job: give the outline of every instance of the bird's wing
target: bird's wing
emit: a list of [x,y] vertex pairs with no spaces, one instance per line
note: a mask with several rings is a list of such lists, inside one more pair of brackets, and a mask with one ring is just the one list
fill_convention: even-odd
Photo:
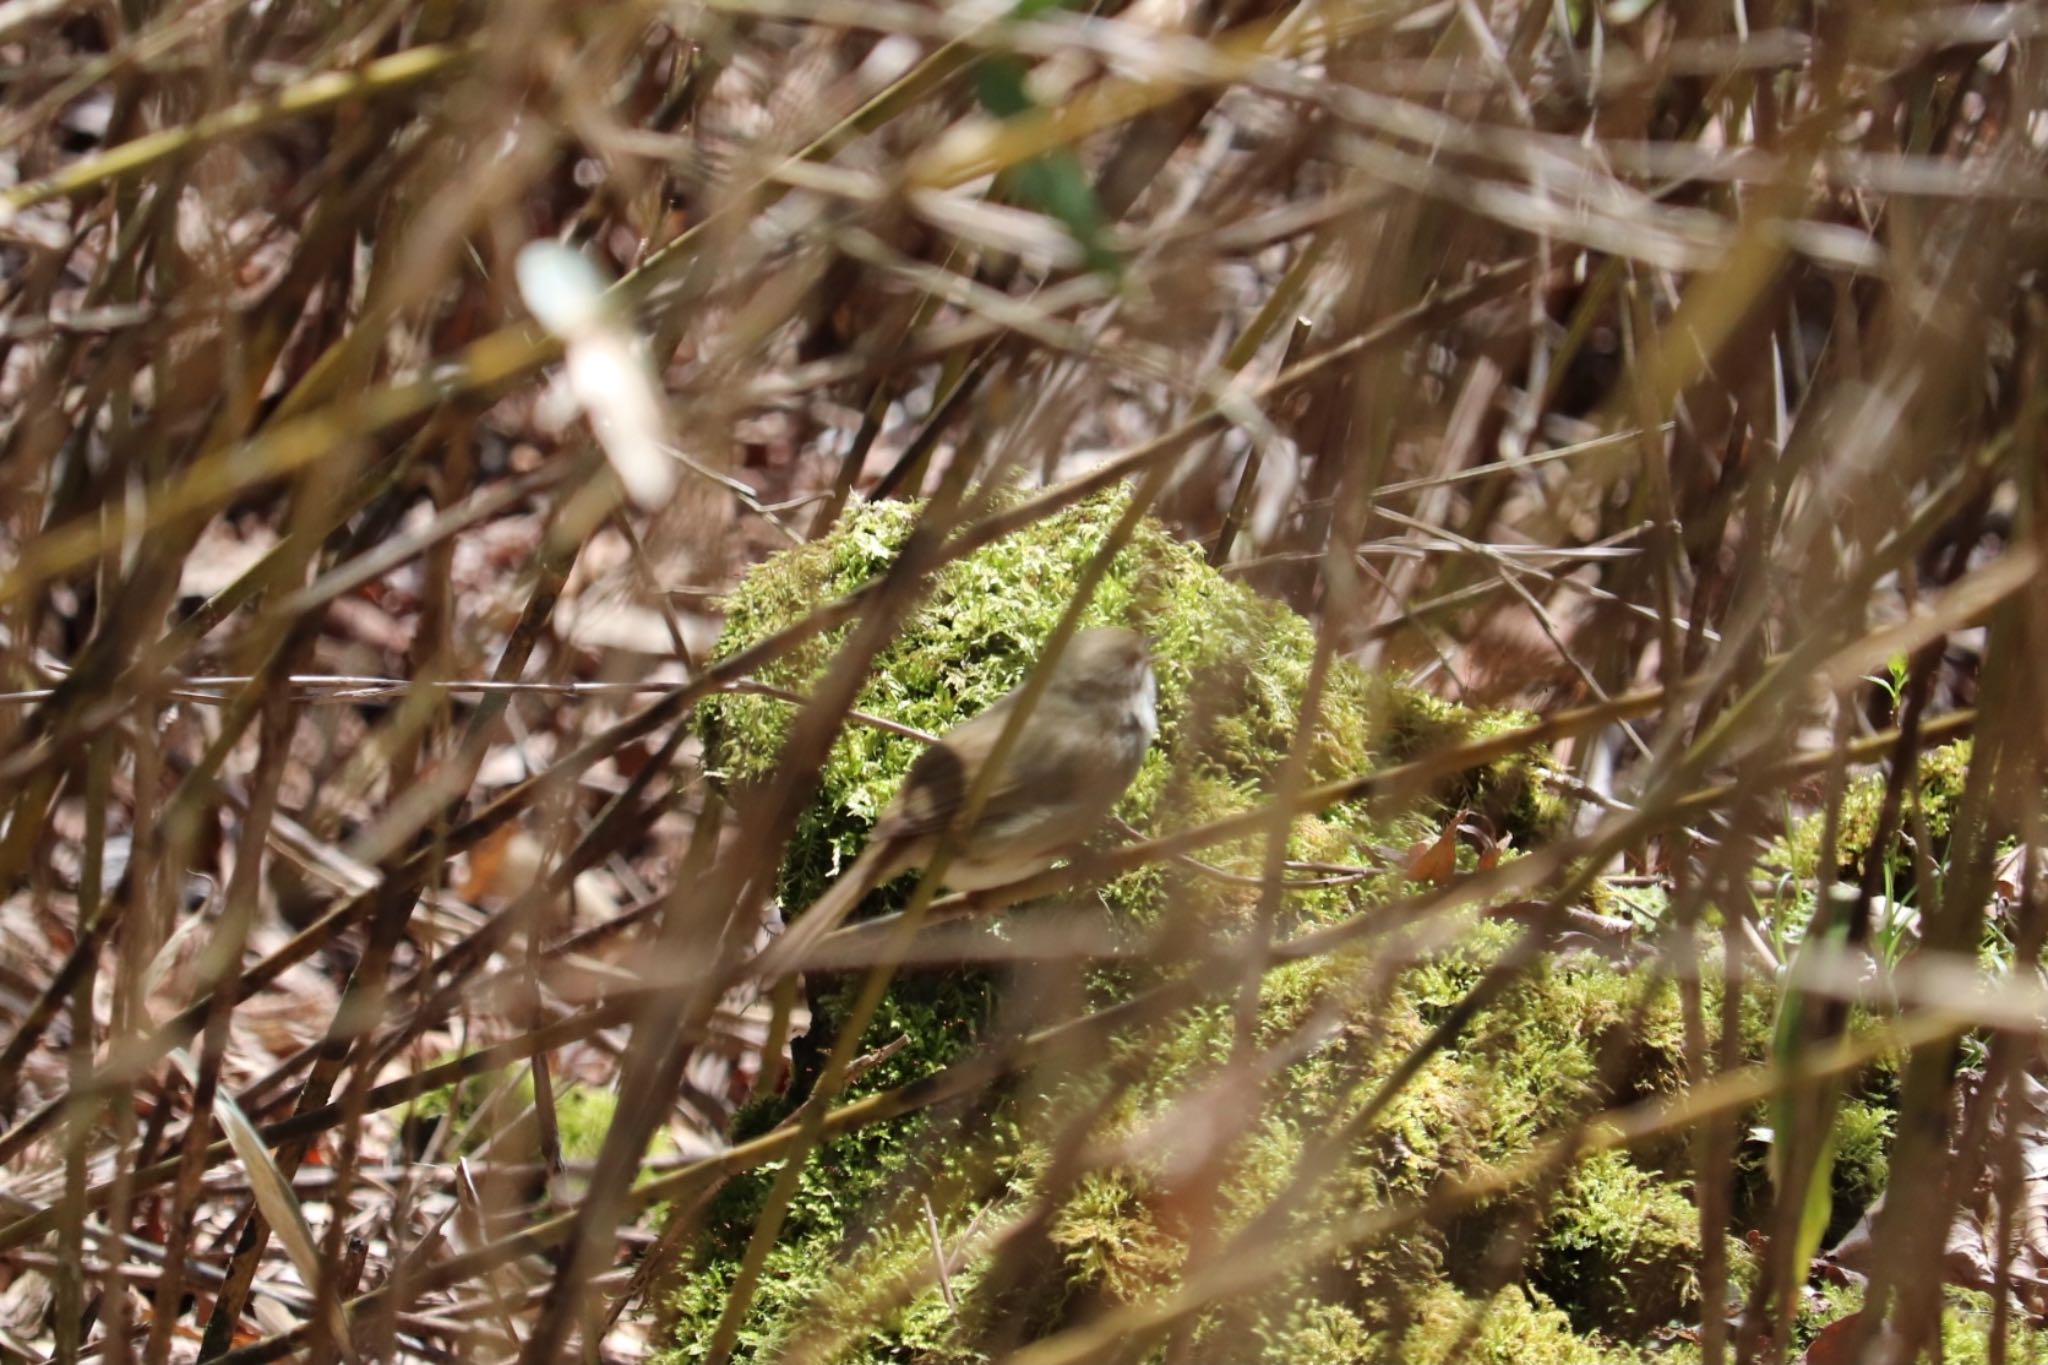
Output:
[[[960,754],[982,755],[992,750],[1012,710],[1007,698],[949,732],[945,743],[930,746],[914,763],[895,801],[877,824],[875,834],[905,840],[941,834],[952,826],[965,802],[973,776]],[[1040,724],[1042,717],[1034,716],[987,794],[976,824],[983,830],[1013,828],[1018,822],[1033,823],[1036,816],[1072,803],[1050,799],[1070,795],[1074,784],[1091,781],[1093,738]]]
[[961,754],[984,754],[993,748],[1012,708],[1007,697],[949,731],[941,742],[927,746],[911,766],[897,795],[878,821],[873,836],[911,839],[942,833],[952,825],[967,797],[973,776]]

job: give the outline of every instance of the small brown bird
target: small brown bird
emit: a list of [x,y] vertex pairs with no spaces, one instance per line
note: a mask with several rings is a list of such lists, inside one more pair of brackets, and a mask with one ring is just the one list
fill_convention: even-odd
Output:
[[[1098,628],[1077,633],[1065,649],[944,876],[944,886],[968,892],[1012,883],[1043,870],[1098,829],[1134,777],[1157,730],[1155,680],[1145,639],[1127,628]],[[797,969],[814,946],[842,922],[868,891],[930,861],[963,806],[1016,704],[1021,687],[944,735],[918,757],[859,857],[763,956],[762,972],[769,977]]]

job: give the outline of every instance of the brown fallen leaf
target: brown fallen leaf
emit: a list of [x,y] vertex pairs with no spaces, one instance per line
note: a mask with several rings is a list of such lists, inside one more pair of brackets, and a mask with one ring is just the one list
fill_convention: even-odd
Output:
[[1447,823],[1434,843],[1425,846],[1419,843],[1410,850],[1406,865],[1407,874],[1413,879],[1441,886],[1448,883],[1456,873],[1456,851],[1458,827],[1465,813],[1462,809]]

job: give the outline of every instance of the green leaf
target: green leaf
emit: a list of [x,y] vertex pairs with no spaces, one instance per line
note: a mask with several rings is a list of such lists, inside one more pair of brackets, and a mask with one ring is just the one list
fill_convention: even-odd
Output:
[[[1078,157],[1069,149],[1056,149],[1013,168],[1005,179],[1017,199],[1059,222],[1082,249],[1087,268],[1114,277],[1121,265],[1107,243],[1105,215]],[[1013,55],[991,54],[976,69],[977,98],[986,111],[1007,121],[1035,111],[1037,106],[1026,87],[1027,67]],[[1039,8],[1049,7],[1053,0],[1046,0]]]
[[[1789,1166],[1788,1144],[1799,1133],[1801,1100],[1818,1101],[1811,1111],[1823,1134],[1817,1148],[1804,1163],[1806,1182],[1792,1262],[1802,1280],[1820,1246],[1832,1210],[1832,1176],[1836,1150],[1833,1119],[1839,1092],[1832,1083],[1819,1083],[1811,1090],[1782,1089],[1772,1102],[1774,1136],[1768,1165],[1772,1183],[1782,1197],[1802,1173]],[[1845,917],[1831,916],[1823,929],[1807,938],[1796,951],[1788,970],[1773,1032],[1773,1058],[1783,1073],[1795,1073],[1807,1032],[1805,1024],[1812,997],[1802,988],[1801,964],[1813,956],[1826,957],[1840,954],[1846,948],[1848,924]]]
[[1069,150],[1063,149],[1046,154],[1015,169],[1014,182],[1020,198],[1059,221],[1083,249],[1089,269],[1110,274],[1117,273],[1118,262],[1106,243],[1104,217],[1092,187],[1088,183],[1078,158]]
[[1025,86],[1026,68],[1016,56],[992,55],[983,60],[976,69],[977,96],[984,109],[999,118],[1010,119],[1032,111],[1036,107]]

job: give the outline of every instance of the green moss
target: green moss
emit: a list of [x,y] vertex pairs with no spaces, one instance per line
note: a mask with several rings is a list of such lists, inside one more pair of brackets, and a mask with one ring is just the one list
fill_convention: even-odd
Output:
[[1617,886],[1598,879],[1589,890],[1590,908],[1598,914],[1628,921],[1640,930],[1651,930],[1663,923],[1669,904],[1669,894],[1665,887],[1655,883],[1637,886]]
[[1615,1152],[1603,1152],[1579,1162],[1567,1180],[1551,1216],[1535,1268],[1536,1282],[1573,1305],[1575,1320],[1639,1339],[1659,1325],[1685,1318],[1699,1298],[1694,1271],[1699,1259],[1698,1219],[1691,1199]]
[[[1990,1294],[1948,1287],[1944,1292],[1941,1357],[1947,1365],[1986,1365],[1991,1358],[1993,1307]],[[2016,1311],[2009,1317],[2010,1329],[2008,1360],[2035,1361],[2048,1357],[2048,1334],[2031,1325],[2024,1311]]]
[[1409,1325],[1403,1333],[1373,1326],[1352,1310],[1325,1302],[1302,1307],[1273,1338],[1264,1358],[1280,1361],[1311,1361],[1321,1365],[1357,1365],[1394,1359],[1409,1365],[1622,1365],[1645,1360],[1673,1361],[1668,1351],[1653,1357],[1612,1341],[1575,1332],[1567,1316],[1539,1291],[1509,1285],[1482,1302],[1447,1286],[1428,1289],[1407,1306]]
[[[1991,1357],[1993,1306],[1989,1294],[1950,1286],[1944,1288],[1940,1351],[1933,1357],[1949,1365],[1987,1365]],[[1858,1315],[1865,1302],[1860,1288],[1832,1285],[1804,1295],[1794,1326],[1794,1340],[1802,1348],[1829,1328],[1850,1329],[1840,1326]],[[2048,1334],[2031,1325],[2025,1312],[2016,1310],[2010,1317],[2006,1360],[2036,1362],[2048,1357]],[[1846,1341],[1839,1349],[1847,1351]]]
[[1088,1175],[1058,1212],[1050,1235],[1075,1286],[1096,1290],[1110,1302],[1135,1303],[1170,1285],[1186,1259],[1186,1244],[1162,1226],[1154,1210],[1146,1204],[1154,1185],[1128,1172],[1114,1171]]
[[1413,1365],[1623,1365],[1646,1357],[1620,1343],[1576,1332],[1568,1316],[1540,1292],[1511,1285],[1480,1304],[1453,1289],[1442,1287],[1426,1292],[1414,1305],[1414,1324],[1401,1339],[1395,1358]]
[[[416,1141],[424,1142],[434,1126],[452,1111],[456,1117],[455,1150],[466,1154],[488,1147],[498,1162],[538,1160],[539,1143],[532,1072],[522,1064],[515,1073],[498,1072],[421,1093],[401,1111],[401,1125]],[[555,1123],[564,1161],[593,1161],[601,1148],[616,1111],[617,1096],[610,1091],[557,1081],[555,1088]],[[650,1140],[648,1151],[652,1155],[674,1149],[667,1132],[657,1131]]]
[[1888,1157],[1895,1117],[1894,1111],[1887,1106],[1851,1099],[1840,1104],[1835,1127],[1835,1155],[1832,1173],[1833,1210],[1824,1244],[1831,1244],[1850,1228],[1883,1192],[1888,1178]]
[[[1289,744],[1313,653],[1312,629],[1300,617],[1209,570],[1195,549],[1145,522],[1091,600],[1084,624],[1132,623],[1153,640],[1162,735],[1117,812],[1134,823],[1182,824],[1256,806]],[[1123,509],[1121,496],[1106,494],[946,567],[896,639],[882,651],[855,707],[936,734],[983,709],[1019,683],[1066,605],[1075,580]],[[1472,712],[1342,665],[1331,676],[1310,750],[1310,782],[1360,775],[1437,747],[1477,739],[1527,722],[1523,715]],[[916,520],[914,505],[882,502],[852,510],[831,535],[758,566],[733,596],[717,656],[725,657],[884,571]],[[807,904],[856,852],[922,746],[916,741],[857,723],[846,727],[820,771],[820,793],[800,822],[779,888],[787,904]],[[729,782],[742,783],[770,774],[795,714],[788,703],[729,693],[705,702],[699,713],[712,771]],[[1446,804],[1482,810],[1525,845],[1555,815],[1528,760],[1511,758],[1452,780],[1440,795]],[[1376,826],[1359,810],[1344,809],[1301,823],[1297,857],[1367,862],[1368,839],[1434,836],[1428,811]],[[760,672],[761,681],[807,692],[826,670],[844,631],[810,642]],[[1109,891],[1113,905],[1140,914],[1157,901],[1160,873],[1136,874]],[[1256,871],[1257,842],[1206,853],[1208,859]]]
[[[828,1144],[807,1166],[741,1342],[750,1360],[801,1331],[832,1343],[803,1353],[841,1361],[977,1361],[980,1342],[1048,1333],[1108,1304],[1153,1301],[1184,1273],[1196,1215],[1224,1240],[1277,1201],[1306,1237],[1340,1216],[1406,1201],[1506,1164],[1597,1105],[1672,1091],[1683,1073],[1676,992],[1590,956],[1538,964],[1382,1103],[1375,1098],[1405,1059],[1523,933],[1513,924],[1472,918],[1395,971],[1369,945],[1273,970],[1261,981],[1255,1042],[1290,1058],[1276,1073],[1235,1090],[1196,1191],[1173,1141],[1233,1053],[1237,1022],[1227,996],[1108,1045],[1088,1069],[1020,1081],[1008,1093],[855,1130]],[[1113,567],[1087,619],[1135,623],[1156,643],[1162,736],[1118,811],[1139,828],[1176,829],[1261,804],[1286,750],[1314,647],[1307,623],[1208,570],[1194,551],[1148,523]],[[1643,1335],[1683,1309],[1687,1270],[1699,1254],[1681,1143],[1666,1150],[1598,1158],[1569,1179],[1533,1237],[1525,1279],[1489,1297],[1470,1360],[1630,1360]],[[1106,495],[950,567],[886,652],[856,705],[937,732],[992,702],[1020,679],[1122,503]],[[1452,1349],[1477,1306],[1453,1280],[1512,1207],[1504,1201],[1449,1229],[1429,1225],[1344,1250],[1189,1324],[1196,1355],[1212,1358],[1436,1360]],[[1530,761],[1518,758],[1451,782],[1408,811],[1342,805],[1296,823],[1289,850],[1296,859],[1368,868],[1360,878],[1290,891],[1282,908],[1283,933],[1363,914],[1412,890],[1380,851],[1435,836],[1453,809],[1477,810],[1527,848],[1556,816]],[[1521,716],[1470,712],[1340,664],[1332,674],[1310,753],[1311,781],[1350,776],[1524,723]],[[730,653],[881,572],[915,519],[915,508],[888,504],[853,511],[831,537],[762,565],[736,593],[721,653]],[[918,750],[915,742],[855,724],[832,749],[781,876],[785,905],[806,904],[852,856]],[[988,974],[906,972],[891,989],[862,1049],[907,1037],[907,1047],[859,1083],[867,1091],[932,1073],[990,1034],[1002,999]],[[972,1258],[952,1275],[956,1312],[929,1287],[925,1197],[945,1236],[1028,1215],[1043,1188],[1055,1134],[1086,1111],[1093,1143],[1149,1155],[1088,1171],[1038,1223],[1027,1276],[994,1285]],[[1109,913],[1194,945],[1236,934],[1257,904],[1258,888],[1156,866],[1104,889]],[[675,1304],[678,1361],[700,1357],[774,1171],[733,1179],[707,1210],[693,1274]],[[771,699],[727,694],[702,709],[707,751],[724,781],[742,784],[771,772],[793,712]],[[1170,968],[1148,962],[1088,972],[1092,1002],[1111,1004]],[[765,680],[805,691],[829,664],[834,641],[821,640],[768,671]],[[1305,1151],[1342,1132],[1337,1161],[1309,1192],[1292,1187]],[[1264,847],[1254,839],[1203,851],[1203,859],[1233,872],[1257,872]],[[757,1132],[783,1115],[779,1100],[750,1109],[739,1128]],[[1112,1066],[1127,1088],[1104,1088]]]
[[[1966,740],[1929,750],[1920,757],[1918,795],[1930,838],[1944,846],[1966,782],[1973,745]],[[1885,774],[1872,771],[1850,781],[1843,793],[1834,876],[1852,876],[1863,860],[1876,833],[1886,786]],[[1818,813],[1798,821],[1773,847],[1764,862],[1784,868],[1797,880],[1811,884],[1819,879],[1820,840],[1824,831],[1824,815]],[[1897,847],[1887,851],[1894,876],[1902,887],[1912,885],[1911,854]],[[1928,851],[1939,862],[1941,849]]]
[[1277,1334],[1273,1349],[1267,1354],[1272,1358],[1331,1363],[1337,1365],[1373,1360],[1380,1354],[1381,1340],[1354,1312],[1338,1304],[1315,1303],[1304,1306]]
[[[563,1156],[566,1161],[593,1161],[600,1151],[617,1109],[617,1096],[614,1092],[577,1085],[558,1086],[555,1105],[557,1128]],[[665,1135],[657,1132],[655,1140],[658,1144],[666,1141]]]
[[[740,1331],[739,1348],[743,1359],[773,1353],[802,1341],[834,1361],[913,1360],[932,1365],[983,1360],[967,1335],[966,1325],[937,1287],[921,1284],[933,1253],[923,1225],[898,1219],[839,1262],[818,1257],[810,1247],[787,1239],[769,1254],[754,1312]],[[667,1360],[703,1360],[730,1286],[733,1260],[708,1261],[686,1283],[673,1303],[683,1328]],[[948,1281],[956,1296],[976,1293],[980,1266],[968,1265]]]
[[[531,1071],[522,1066],[516,1072],[494,1071],[420,1093],[400,1111],[401,1126],[416,1143],[425,1143],[437,1125],[452,1115],[454,1125],[446,1141],[453,1140],[455,1152],[473,1152],[509,1127],[524,1126],[530,1130],[534,1096]],[[453,1055],[434,1059],[432,1066],[457,1059]]]

